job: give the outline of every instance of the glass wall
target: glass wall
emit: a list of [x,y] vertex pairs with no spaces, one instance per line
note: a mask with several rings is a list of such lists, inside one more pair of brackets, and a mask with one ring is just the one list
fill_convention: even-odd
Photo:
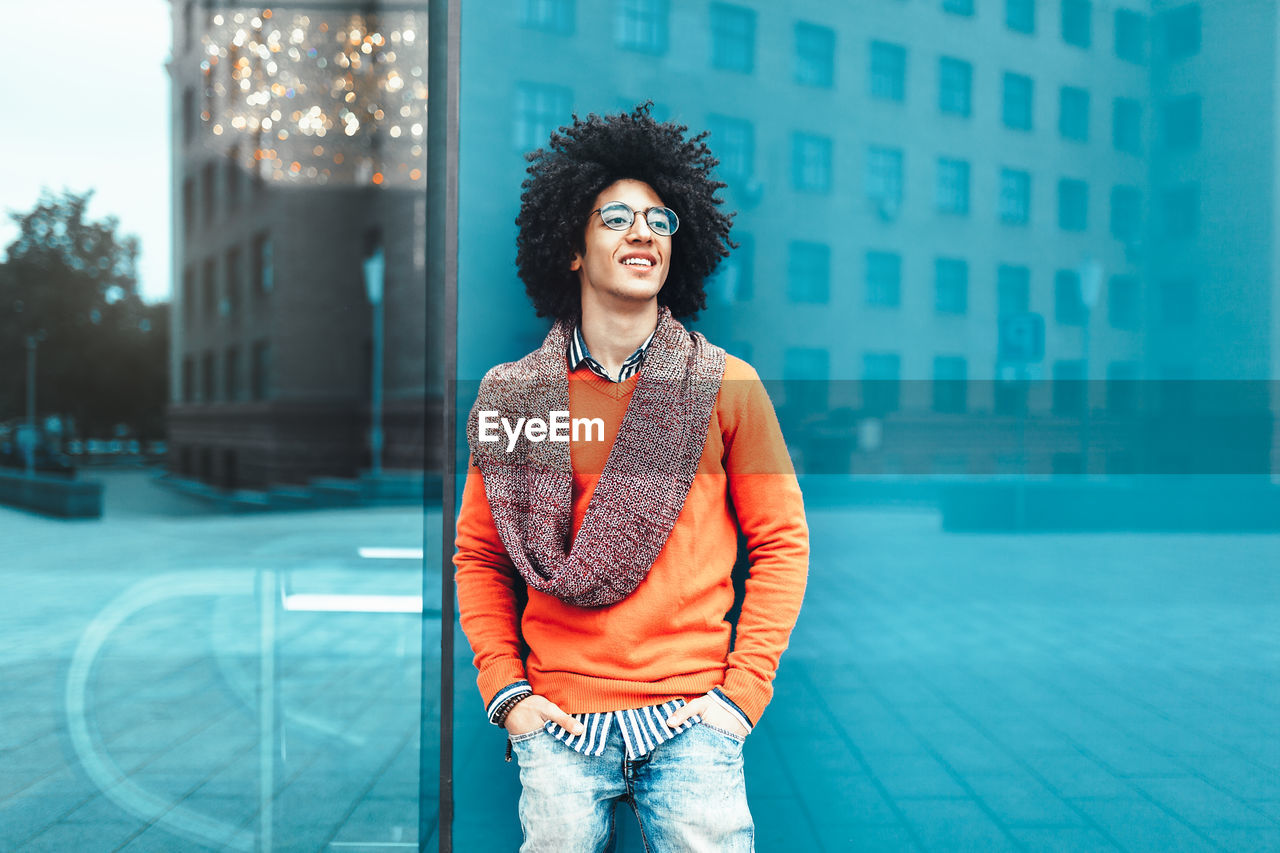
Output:
[[[792,2],[462,3],[459,258],[459,425],[487,368],[535,350],[546,332],[515,273],[515,225],[527,155],[576,114],[624,112],[652,99],[654,115],[709,133],[738,247],[707,284],[708,306],[693,326],[759,371],[775,404],[804,493],[813,549],[805,604],[778,673],[774,698],[744,747],[758,849],[1239,848],[1276,838],[1280,820],[1271,804],[1280,775],[1271,716],[1276,648],[1262,627],[1274,619],[1280,500],[1276,479],[1277,270],[1274,255],[1274,74],[1276,20],[1274,7],[1251,2]],[[504,733],[488,724],[463,635],[457,634],[455,842],[460,850],[509,849],[519,842],[517,766],[501,761]],[[618,809],[619,849],[640,849],[630,809]]]
[[[707,133],[737,246],[706,283],[707,307],[689,325],[758,371],[777,414],[804,497],[811,544],[808,589],[767,709],[743,746],[757,849],[1262,849],[1280,846],[1280,729],[1275,721],[1280,530],[1280,288],[1276,255],[1276,8],[1253,0],[927,0],[849,3],[682,0],[461,2],[458,132],[457,173],[457,315],[446,317],[429,236],[427,3],[321,1],[284,7],[153,0],[123,11],[52,0],[59,54],[14,80],[13,106],[34,132],[10,135],[0,173],[9,215],[0,239],[0,753],[0,850],[511,850],[520,844],[518,760],[504,761],[505,732],[489,724],[441,555],[456,534],[437,497],[466,474],[465,418],[487,369],[535,350],[546,333],[515,272],[516,220],[528,155],[576,115],[621,113],[651,101],[653,115]],[[615,851],[644,848],[630,809],[618,809]],[[751,560],[743,549],[732,575],[740,603]],[[446,447],[441,425],[452,412],[458,439]]]
[[[75,86],[14,82],[29,115],[50,115],[45,142],[1,178],[13,216],[0,269],[0,584],[0,849],[94,851],[408,849],[437,843],[440,587],[438,482],[440,395],[439,357],[428,352],[425,247],[426,10],[397,4],[318,3],[277,8],[174,1],[100,10],[60,3],[48,10],[64,50],[51,74],[72,74]],[[22,198],[30,172],[48,190]]]

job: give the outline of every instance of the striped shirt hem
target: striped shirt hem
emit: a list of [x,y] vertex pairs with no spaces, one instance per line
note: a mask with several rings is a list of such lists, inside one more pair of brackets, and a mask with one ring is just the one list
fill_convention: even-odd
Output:
[[553,721],[549,721],[544,725],[549,734],[580,753],[597,756],[603,755],[607,738],[612,728],[616,726],[623,741],[627,757],[632,760],[645,756],[659,745],[700,723],[701,717],[695,714],[675,728],[666,726],[665,720],[686,702],[682,699],[675,699],[667,702],[642,708],[605,712],[583,713],[571,715],[584,727],[581,735],[574,735]]

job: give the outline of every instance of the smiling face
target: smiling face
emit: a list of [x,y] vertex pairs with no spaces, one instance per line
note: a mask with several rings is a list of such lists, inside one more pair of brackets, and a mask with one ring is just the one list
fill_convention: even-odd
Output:
[[657,296],[666,280],[670,266],[672,237],[655,234],[642,215],[644,210],[665,205],[649,184],[625,178],[612,184],[597,196],[592,206],[593,211],[612,201],[623,202],[637,212],[629,229],[618,232],[605,225],[599,213],[592,213],[585,226],[583,251],[574,253],[570,266],[579,276],[583,312],[593,308],[631,311],[647,302],[656,303]]

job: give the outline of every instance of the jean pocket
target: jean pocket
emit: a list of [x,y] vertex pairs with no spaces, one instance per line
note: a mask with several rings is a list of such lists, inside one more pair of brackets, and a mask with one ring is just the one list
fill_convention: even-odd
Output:
[[704,721],[700,724],[705,728],[740,745],[745,743],[746,737],[717,727]]
[[533,731],[516,735],[510,735],[509,738],[512,744],[521,743],[532,739],[542,734],[546,734],[547,732],[545,728],[540,728]]

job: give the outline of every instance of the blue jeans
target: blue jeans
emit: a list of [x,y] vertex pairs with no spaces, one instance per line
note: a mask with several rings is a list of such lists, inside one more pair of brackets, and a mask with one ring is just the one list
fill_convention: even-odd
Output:
[[586,756],[568,747],[543,730],[512,737],[513,751],[519,763],[522,789],[518,810],[524,835],[521,853],[601,853],[612,837],[614,806],[619,799],[634,808],[646,850],[658,853],[753,851],[754,828],[746,797],[742,752],[744,739],[701,723],[665,742],[641,759],[627,760],[617,727],[612,727],[602,756]]

